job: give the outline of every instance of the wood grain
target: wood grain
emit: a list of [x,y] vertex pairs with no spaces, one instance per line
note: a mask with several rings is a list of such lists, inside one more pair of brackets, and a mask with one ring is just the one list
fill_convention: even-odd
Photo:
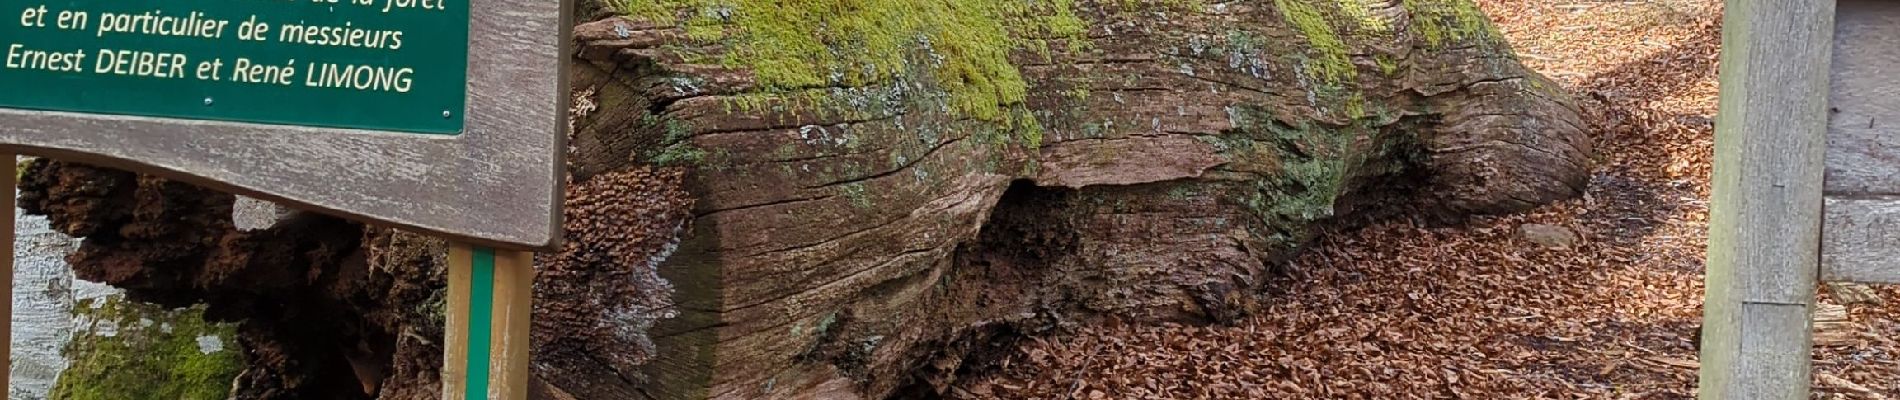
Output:
[[1890,195],[1856,196],[1843,196],[1829,195],[1826,199],[1825,224],[1821,268],[1821,279],[1828,281],[1900,283],[1900,196]]
[[1900,2],[1872,0],[1845,0],[1840,2],[1830,75],[1829,106],[1830,121],[1828,134],[1826,192],[1830,194],[1855,195],[1862,194],[1900,194],[1900,146],[1900,109],[1900,79],[1894,66],[1900,66],[1900,46],[1895,46],[1892,39],[1900,36]]
[[[1734,369],[1734,377],[1722,390],[1703,386],[1700,399],[1809,399],[1811,336],[1811,304],[1778,304],[1746,302],[1740,305],[1739,325],[1747,328],[1739,338],[1737,359],[1745,361],[1730,364]],[[1701,364],[1705,370],[1711,367],[1706,361]],[[1710,394],[1712,388],[1720,394]]]
[[[490,324],[484,328],[489,329],[488,363],[487,399],[516,400],[526,399],[529,390],[530,332],[532,312],[533,253],[524,251],[494,250]],[[449,252],[448,295],[445,306],[445,337],[442,398],[446,400],[467,400],[469,351],[471,334],[471,321],[473,275],[476,247],[463,243],[452,243]]]
[[1826,183],[1827,207],[1823,235],[1822,280],[1836,281],[1900,283],[1900,260],[1896,248],[1900,241],[1900,173],[1900,122],[1900,98],[1892,95],[1900,90],[1893,66],[1900,65],[1900,49],[1891,45],[1891,38],[1900,37],[1900,3],[1866,0],[1847,0],[1839,3],[1831,76]]
[[442,400],[462,400],[467,386],[467,353],[461,349],[467,349],[469,338],[468,323],[470,292],[471,285],[472,247],[459,243],[451,243],[447,259],[448,270],[447,295],[444,307],[444,362],[441,370],[442,388]]
[[1809,383],[1809,319],[1819,258],[1827,110],[1835,5],[1833,0],[1730,0],[1725,8],[1715,166],[1712,198],[1699,394],[1702,399],[1806,399]]
[[526,398],[528,390],[530,351],[530,332],[532,312],[533,264],[533,253],[523,251],[495,250],[493,316],[491,329],[495,333],[491,342],[491,397],[516,400]]

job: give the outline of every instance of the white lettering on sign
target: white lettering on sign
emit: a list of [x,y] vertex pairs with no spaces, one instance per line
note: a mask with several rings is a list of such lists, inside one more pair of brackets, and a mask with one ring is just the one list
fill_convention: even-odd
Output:
[[44,27],[44,16],[48,9],[43,5],[39,5],[41,6],[28,8],[22,12],[20,22],[22,27]]
[[294,68],[295,60],[290,60],[283,65],[274,65],[256,64],[246,58],[238,58],[233,67],[232,81],[246,83],[259,83],[285,85],[291,85],[291,76],[296,73]]
[[413,8],[427,10],[444,10],[444,0],[386,0],[382,12],[387,13],[395,9],[400,9]]
[[[55,51],[32,48],[30,43],[3,43],[6,49],[4,68],[162,79],[180,79],[291,86],[302,73],[303,87],[314,88],[409,93],[416,78],[416,68],[400,65],[368,65],[317,60],[305,62],[301,71],[295,59],[282,62],[261,62],[249,56],[223,57],[211,56],[195,61],[187,52],[128,49],[81,49]],[[109,12],[51,8],[41,5],[22,9],[18,22],[23,28],[87,32],[98,39],[110,36],[148,36],[219,41],[231,36],[240,41],[271,41],[292,45],[357,48],[396,51],[404,48],[404,30],[361,26],[346,20],[340,26],[312,25],[299,21],[267,21],[254,14],[244,17],[233,28],[232,19],[224,19],[196,10]],[[448,8],[445,0],[308,0],[313,3],[375,7],[383,13],[440,11]],[[227,64],[232,68],[228,74],[223,71]]]
[[138,14],[102,13],[96,36],[103,37],[109,34],[140,34],[145,35],[195,37],[214,39],[222,38],[229,21],[209,19],[201,12],[192,11],[184,18],[163,15],[162,9]]
[[352,22],[346,22],[344,26],[310,26],[295,24],[285,24],[280,27],[279,41],[289,43],[298,43],[321,46],[340,46],[394,50],[399,50],[402,46],[403,31],[387,30],[374,30],[355,27]]
[[184,78],[183,69],[187,56],[180,54],[148,52],[144,51],[99,49],[96,54],[96,63],[93,72],[99,74],[127,75],[156,78]]
[[36,69],[63,72],[83,72],[83,64],[86,54],[82,49],[71,52],[53,52],[25,49],[23,45],[13,44],[8,47],[4,64],[5,68]]
[[83,11],[62,10],[58,15],[57,20],[57,27],[64,30],[74,30],[83,29],[88,25],[90,13]]
[[355,65],[320,64],[310,63],[307,70],[313,72],[306,75],[305,87],[344,88],[362,91],[391,91],[405,93],[409,91],[412,81],[413,69],[405,67],[401,68]]

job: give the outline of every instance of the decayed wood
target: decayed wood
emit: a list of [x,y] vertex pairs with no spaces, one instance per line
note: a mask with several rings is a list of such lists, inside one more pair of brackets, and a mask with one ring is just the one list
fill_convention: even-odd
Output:
[[[1407,195],[1449,214],[1511,211],[1576,194],[1587,179],[1591,145],[1567,93],[1515,62],[1481,17],[1449,10],[1474,6],[1465,0],[1260,2],[1219,7],[1178,6],[1176,1],[1074,1],[1095,45],[1077,49],[1051,42],[1048,55],[1026,51],[1009,60],[1028,85],[1021,103],[1000,104],[1043,128],[981,120],[946,110],[925,43],[892,57],[913,55],[918,74],[901,80],[783,94],[759,93],[748,71],[682,62],[721,59],[722,42],[690,40],[684,27],[615,17],[580,26],[572,187],[568,194],[568,244],[540,261],[534,368],[548,395],[588,399],[914,398],[942,392],[964,375],[1003,361],[1019,338],[1108,317],[1137,321],[1236,321],[1255,310],[1275,264],[1317,234]],[[348,327],[310,340],[320,345],[396,339],[393,372],[377,394],[386,400],[440,398],[431,368],[401,361],[440,358],[439,345],[407,334],[440,323],[408,314],[439,298],[425,291],[384,295],[376,285],[349,284],[332,291],[286,290],[321,304],[363,305],[333,320],[252,323],[262,326]],[[101,220],[82,232],[118,233],[121,222],[84,205],[173,204],[194,190],[140,191],[135,203],[64,182],[101,181],[70,165],[30,175],[60,218]],[[403,283],[439,270],[435,248],[376,235],[356,253],[348,246],[319,247],[372,256],[367,271],[400,274]],[[145,263],[152,255],[106,249],[76,269],[197,272],[195,260]],[[150,280],[129,273],[114,284],[159,287],[222,303],[243,286],[173,288],[167,285],[204,279]],[[312,272],[365,270],[339,256],[228,268],[255,274],[306,265]],[[199,248],[150,234],[133,239],[144,247]],[[267,366],[250,376],[301,378],[301,372]],[[170,227],[170,215],[141,213],[134,221]],[[227,238],[223,225],[209,224],[198,238]],[[309,241],[306,231],[279,227],[285,240]],[[129,173],[111,188],[134,187]]]
[[1809,384],[1810,308],[1820,248],[1823,161],[1826,143],[1828,70],[1835,12],[1834,1],[1778,0],[1735,0],[1726,9],[1710,232],[1700,392],[1702,399],[1805,399]]
[[[592,171],[612,171],[630,155],[651,153],[670,135],[709,154],[684,179],[696,202],[678,249],[657,268],[678,310],[645,329],[654,350],[561,332],[535,363],[542,378],[583,398],[879,398],[942,390],[962,371],[979,370],[1018,336],[1056,323],[1114,315],[1142,321],[1239,318],[1272,265],[1334,216],[1354,214],[1413,184],[1428,188],[1414,193],[1447,212],[1512,210],[1577,193],[1591,149],[1566,93],[1512,61],[1479,19],[1460,22],[1439,11],[1463,1],[1383,2],[1366,15],[1395,32],[1352,34],[1345,1],[1270,2],[1175,10],[1162,1],[1075,1],[1097,45],[1081,51],[1053,42],[1047,55],[1025,52],[1015,61],[1029,93],[1020,107],[1034,115],[1042,131],[995,134],[996,125],[953,114],[914,95],[929,88],[887,88],[881,83],[813,92],[863,114],[798,109],[798,103],[756,97],[751,74],[725,66],[682,64],[731,47],[703,47],[673,24],[609,17],[576,28],[583,65],[575,85],[600,108],[576,119],[576,186]],[[1325,62],[1284,57],[1313,51],[1314,41],[1343,40],[1335,81],[1311,74]],[[1434,43],[1420,26],[1454,27],[1464,32]],[[1399,159],[1417,160],[1421,176],[1406,176]],[[587,348],[636,349],[620,356]]]
[[1853,345],[1858,332],[1859,328],[1851,319],[1846,306],[1835,304],[1817,303],[1812,313],[1813,341],[1816,346],[1820,347]]

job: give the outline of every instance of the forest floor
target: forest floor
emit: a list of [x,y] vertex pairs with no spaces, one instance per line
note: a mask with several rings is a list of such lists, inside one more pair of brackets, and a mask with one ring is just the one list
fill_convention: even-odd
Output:
[[[1226,326],[1099,326],[1026,344],[1000,371],[955,389],[951,397],[1117,399],[1206,398],[1563,398],[1618,399],[1687,398],[1694,394],[1713,137],[1721,0],[1590,1],[1586,0],[1478,0],[1527,64],[1570,88],[1584,109],[1601,156],[1591,187],[1583,197],[1518,215],[1477,218],[1451,226],[1430,226],[1399,218],[1328,237],[1286,267],[1263,312],[1250,320]],[[1900,310],[1900,288],[1823,288],[1815,354],[1815,398],[1873,399],[1900,396]],[[1579,237],[1570,247],[1533,244],[1522,231],[1538,224],[1565,228]]]

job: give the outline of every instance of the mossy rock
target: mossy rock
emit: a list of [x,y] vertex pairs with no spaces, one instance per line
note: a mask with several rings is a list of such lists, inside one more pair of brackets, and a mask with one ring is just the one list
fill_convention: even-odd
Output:
[[80,323],[65,351],[72,364],[60,376],[49,398],[56,400],[221,400],[227,398],[234,379],[243,368],[244,358],[236,346],[234,325],[209,323],[202,319],[203,307],[171,309],[112,296],[102,299],[81,299],[73,310]]

